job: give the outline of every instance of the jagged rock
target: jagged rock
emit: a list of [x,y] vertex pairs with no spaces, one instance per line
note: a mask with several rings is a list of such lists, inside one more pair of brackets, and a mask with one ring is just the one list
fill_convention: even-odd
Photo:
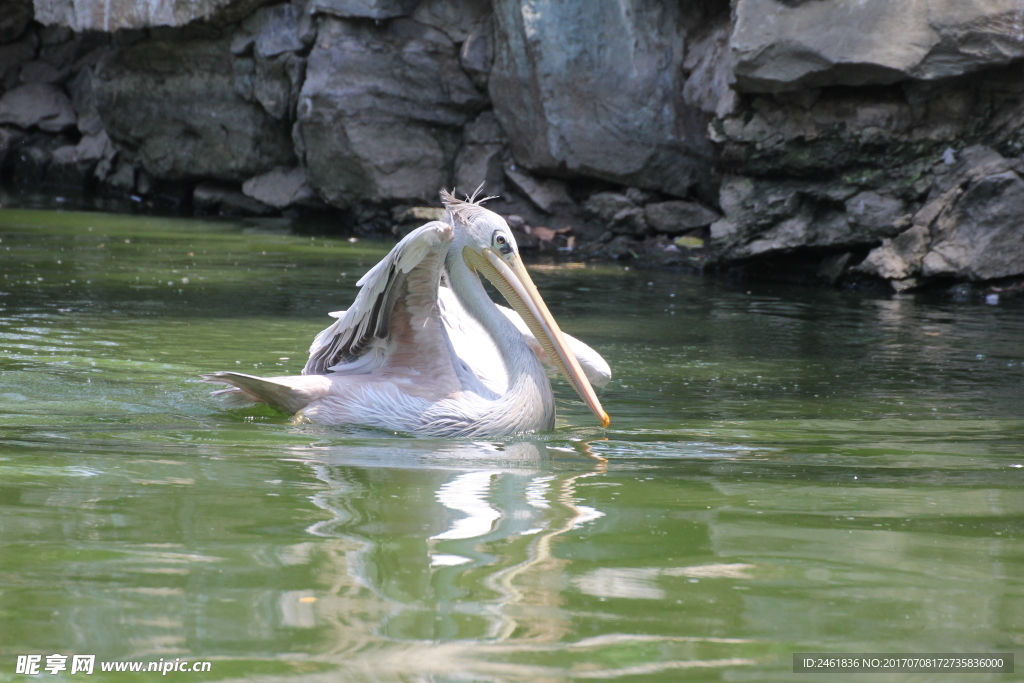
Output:
[[242,191],[245,195],[274,208],[280,209],[293,205],[308,205],[317,203],[316,195],[307,183],[305,170],[301,167],[291,168],[278,167],[265,174],[251,178],[242,184]]
[[722,161],[726,168],[742,169],[745,175],[831,179],[906,200],[923,191],[917,185],[923,175],[935,173],[934,166],[945,163],[948,150],[956,150],[965,144],[982,142],[1011,157],[1024,153],[1024,95],[1019,87],[1024,71],[1019,64],[940,84],[905,83],[899,86],[873,89],[835,88],[822,90],[808,102],[789,96],[749,96],[735,113],[712,123],[712,137],[722,144]]
[[683,87],[683,98],[688,105],[719,117],[723,117],[734,112],[737,102],[737,97],[729,82],[732,75],[729,54],[729,36],[732,28],[727,15],[715,23],[688,48],[684,68],[690,72]]
[[900,283],[899,287],[917,286],[926,278],[942,277],[975,280],[993,279],[1024,274],[1024,182],[1013,168],[1014,164],[990,148],[975,145],[961,151],[953,169],[935,183],[927,203],[914,214],[911,227],[892,239],[886,239],[857,267],[858,271]]
[[613,234],[629,235],[637,237],[641,237],[646,234],[648,226],[643,208],[635,206],[621,209],[611,220],[609,227]]
[[463,67],[479,87],[486,88],[493,65],[494,55],[493,23],[489,18],[478,26],[464,41],[460,50],[460,62]]
[[642,207],[649,203],[654,201],[657,197],[656,194],[634,187],[626,188],[625,196],[637,206]]
[[0,99],[0,124],[5,123],[12,124],[25,129],[36,127],[47,132],[60,132],[74,126],[77,119],[70,101],[62,89],[50,84],[40,83],[27,83],[5,93]]
[[408,19],[399,19],[380,25],[324,17],[321,22],[318,38],[310,57],[297,111],[296,147],[303,151],[309,182],[326,202],[343,207],[356,200],[429,199],[449,181],[458,140],[458,129],[476,114],[485,102],[459,65],[455,47],[443,33]]
[[471,192],[484,182],[483,193],[499,195],[503,192],[504,178],[503,158],[506,141],[493,111],[484,111],[476,119],[465,126],[463,133],[463,146],[456,157],[454,179],[455,187],[464,192]]
[[921,275],[928,277],[951,277],[974,280],[985,280],[1024,274],[1024,182],[1014,171],[1006,171],[971,181],[961,194],[956,195],[953,205],[941,213],[934,223],[931,242],[928,252],[921,261]]
[[134,192],[135,186],[136,171],[133,165],[123,160],[118,160],[113,170],[105,179],[106,184],[111,187],[126,193]]
[[533,171],[550,174],[578,174],[685,196],[691,187],[709,177],[714,153],[707,139],[705,115],[683,103],[678,93],[686,34],[685,13],[697,11],[684,4],[650,0],[593,0],[585,5],[549,1],[494,0],[495,58],[488,85],[494,108],[510,140],[511,149],[517,163]]
[[92,86],[93,78],[93,68],[85,67],[66,85],[71,98],[72,105],[78,117],[77,126],[82,135],[96,135],[105,130],[102,121],[96,108]]
[[455,161],[454,183],[456,188],[462,192],[471,193],[483,182],[482,194],[487,195],[501,195],[504,185],[504,175],[503,162],[504,146],[500,144],[473,144],[464,146],[459,152]]
[[505,175],[533,204],[546,213],[553,213],[558,207],[571,206],[573,201],[564,182],[552,179],[539,179],[524,171],[513,166],[505,167]]
[[611,223],[615,216],[625,209],[635,208],[635,204],[625,195],[611,192],[601,192],[590,196],[583,204],[584,214],[590,218],[598,220],[606,224]]
[[197,185],[193,192],[193,203],[197,208],[209,212],[227,216],[252,215],[268,215],[274,212],[273,208],[240,192],[234,187],[224,184],[206,181]]
[[33,18],[33,6],[31,0],[0,0],[0,44],[13,42],[22,36]]
[[931,240],[928,228],[923,226],[913,226],[894,238],[884,238],[882,245],[872,250],[864,261],[855,270],[886,279],[903,280],[919,272],[923,260]]
[[865,228],[873,234],[884,234],[888,232],[895,234],[895,226],[898,219],[906,213],[906,206],[904,202],[891,197],[887,197],[871,191],[859,193],[846,201],[846,212],[852,222],[858,226]]
[[257,53],[255,59],[243,58],[236,59],[234,65],[235,90],[244,100],[258,102],[270,116],[276,119],[283,120],[292,118],[305,75],[306,59],[290,52],[267,58]]
[[306,46],[300,27],[302,15],[301,8],[291,4],[285,4],[261,8],[245,19],[232,39],[231,52],[236,55],[246,54],[254,48],[256,54],[266,58],[272,57],[286,52],[303,50]]
[[454,43],[463,43],[491,16],[490,0],[421,0],[411,17],[418,22],[444,32]]
[[863,2],[859,0],[831,0],[827,2],[784,2],[780,0],[737,0],[734,11],[735,25],[731,39],[733,66],[737,88],[747,92],[767,92],[819,86],[886,84],[908,79],[930,80],[951,77],[1010,62],[1024,56],[1024,43],[1017,28],[1024,19],[1024,8],[1015,0],[965,0],[945,3],[932,0],[902,0],[898,2]]
[[678,200],[648,204],[644,207],[647,223],[654,231],[669,234],[678,234],[690,230],[708,226],[720,218],[717,213],[696,202]]
[[83,136],[78,144],[59,147],[53,151],[47,172],[47,181],[52,184],[77,190],[85,189],[100,162],[104,160],[111,161],[116,152],[106,133],[102,131],[98,134]]
[[187,2],[172,0],[151,0],[144,2],[133,0],[34,0],[36,20],[44,25],[67,27],[77,32],[90,31],[113,32],[122,29],[138,29],[152,27],[178,27],[202,20],[229,23],[239,20],[269,0],[191,0]]
[[156,178],[164,180],[215,179],[238,182],[280,166],[293,164],[292,147],[287,128],[270,117],[261,106],[244,101],[235,94],[232,58],[227,40],[197,40],[173,42],[146,40],[112,55],[97,66],[92,86],[97,108],[115,145],[133,150],[138,163]]
[[0,93],[14,86],[20,82],[19,76],[21,65],[35,58],[37,53],[38,45],[38,38],[33,31],[20,40],[6,44],[0,44]]
[[413,12],[419,0],[312,0],[312,11],[328,14],[343,18],[353,18],[386,19],[407,16]]
[[[847,248],[877,244],[881,238],[897,234],[905,225],[900,221],[887,222],[874,213],[871,219],[866,212],[853,221],[847,212],[836,207],[839,198],[849,199],[849,190],[844,187],[831,187],[829,182],[764,179],[725,176],[719,197],[724,217],[711,225],[711,242],[716,260],[721,262],[738,261],[771,254],[788,252],[807,247]],[[861,205],[859,201],[852,205],[856,211]],[[879,199],[878,206],[888,206]]]

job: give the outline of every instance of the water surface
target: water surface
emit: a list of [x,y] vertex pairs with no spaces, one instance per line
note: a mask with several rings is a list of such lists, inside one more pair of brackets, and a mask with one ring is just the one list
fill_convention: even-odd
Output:
[[[297,425],[267,407],[226,412],[210,397],[198,374],[224,368],[259,374],[295,374],[302,368],[310,339],[354,298],[355,282],[391,245],[290,234],[284,222],[208,222],[83,213],[4,210],[0,223],[0,680],[28,680],[14,673],[17,654],[96,654],[98,660],[210,660],[211,673],[168,675],[177,680],[559,681],[564,680],[791,680],[792,652],[1021,651],[1024,631],[1024,304],[1005,299],[996,306],[938,296],[875,295],[725,282],[611,266],[537,265],[534,278],[561,326],[605,354],[616,376],[600,395],[613,424],[604,431],[563,380],[555,380],[560,415],[555,432],[503,442],[422,439],[359,428]],[[155,674],[95,673],[97,680],[152,680]]]

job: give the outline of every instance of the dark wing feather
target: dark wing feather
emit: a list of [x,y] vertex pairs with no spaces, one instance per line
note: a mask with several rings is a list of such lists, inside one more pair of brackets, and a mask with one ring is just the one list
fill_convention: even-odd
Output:
[[332,325],[318,334],[310,348],[310,355],[302,375],[320,375],[332,373],[332,368],[341,365],[354,365],[368,372],[384,358],[367,357],[373,350],[381,348],[377,340],[387,340],[391,332],[391,317],[399,297],[405,295],[408,275],[414,268],[423,264],[437,269],[436,280],[440,279],[445,256],[454,233],[450,225],[436,220],[415,230],[398,243],[386,257],[363,276],[357,284],[361,289],[351,307]]

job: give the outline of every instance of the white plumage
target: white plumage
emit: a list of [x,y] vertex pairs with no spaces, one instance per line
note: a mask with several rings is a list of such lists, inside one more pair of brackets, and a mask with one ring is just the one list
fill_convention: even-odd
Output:
[[[445,220],[428,223],[409,234],[380,262],[359,280],[360,291],[349,310],[332,314],[338,319],[314,338],[302,376],[263,378],[226,371],[203,376],[206,381],[232,386],[216,392],[234,406],[261,400],[320,424],[357,424],[425,435],[491,437],[549,429],[554,426],[554,396],[541,360],[561,370],[605,426],[609,422],[590,384],[605,385],[612,373],[600,355],[583,343],[561,333],[529,278],[505,220],[471,200],[459,201],[444,192]],[[489,298],[477,273],[492,281],[517,311],[497,306]]]

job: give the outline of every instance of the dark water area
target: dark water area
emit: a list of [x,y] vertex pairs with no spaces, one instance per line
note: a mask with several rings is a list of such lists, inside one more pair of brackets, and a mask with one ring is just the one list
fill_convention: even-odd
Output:
[[[615,376],[600,394],[612,426],[602,430],[565,382],[554,378],[560,416],[554,432],[500,442],[423,439],[359,428],[301,425],[267,408],[224,411],[197,376],[229,369],[268,375],[298,373],[312,337],[353,300],[356,281],[391,245],[293,234],[280,222],[240,222],[4,209],[0,222],[0,680],[25,680],[12,672],[18,654],[95,654],[98,660],[210,660],[210,673],[168,674],[168,680],[556,681],[582,679],[663,680],[792,680],[793,652],[1007,652],[1024,646],[1024,301],[881,294],[733,282],[611,265],[534,264],[534,280],[563,328],[602,352]],[[153,680],[154,674],[97,673],[95,680]],[[966,680],[967,674],[930,675],[945,681]]]

